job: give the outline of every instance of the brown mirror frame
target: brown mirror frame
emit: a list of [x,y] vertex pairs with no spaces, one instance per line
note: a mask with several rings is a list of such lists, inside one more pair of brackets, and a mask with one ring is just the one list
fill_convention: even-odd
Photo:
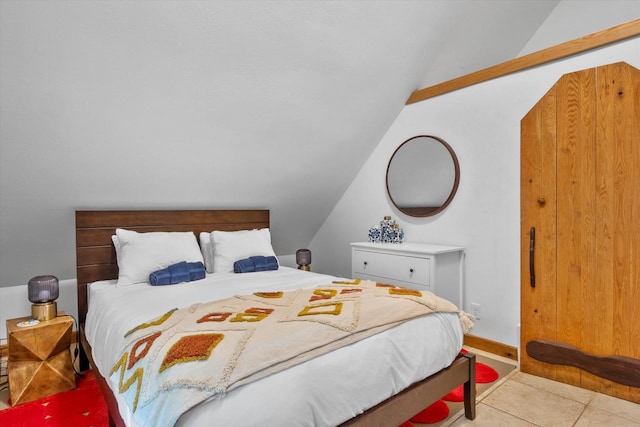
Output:
[[[405,141],[395,150],[388,163],[386,175],[386,183],[387,193],[393,204],[400,212],[413,217],[426,217],[433,216],[441,212],[450,204],[458,189],[460,174],[459,162],[455,153],[449,144],[440,138],[429,135],[420,135],[410,138]],[[390,188],[390,172],[392,163],[400,151],[410,143],[414,143],[421,138],[428,138],[434,143],[439,143],[445,148],[451,157],[454,175],[453,182],[451,186],[451,190],[446,199],[440,206],[401,206],[396,202]],[[417,189],[421,185],[429,185],[429,181],[422,183],[415,183]]]

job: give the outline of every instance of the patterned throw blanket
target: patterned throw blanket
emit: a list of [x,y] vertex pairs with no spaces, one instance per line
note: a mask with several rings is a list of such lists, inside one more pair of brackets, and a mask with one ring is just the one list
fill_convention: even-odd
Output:
[[458,312],[464,333],[472,327],[472,318],[448,301],[426,292],[356,280],[352,282],[336,282],[319,288],[284,292],[261,292],[170,311],[158,318],[138,326],[127,332],[125,347],[110,373],[110,379],[127,401],[137,423],[141,426],[173,426],[184,411],[207,399],[223,397],[225,393],[235,388],[385,330],[409,319],[435,312]]

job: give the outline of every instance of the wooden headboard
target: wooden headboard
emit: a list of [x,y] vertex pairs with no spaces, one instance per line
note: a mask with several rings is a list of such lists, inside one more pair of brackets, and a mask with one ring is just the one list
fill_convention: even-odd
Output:
[[117,279],[118,269],[115,251],[111,238],[117,228],[124,228],[140,232],[163,231],[193,231],[197,238],[200,232],[209,232],[214,230],[231,231],[269,227],[269,210],[111,210],[107,211],[75,211],[78,310],[79,322],[84,324],[88,307],[87,300],[87,284],[100,280]]

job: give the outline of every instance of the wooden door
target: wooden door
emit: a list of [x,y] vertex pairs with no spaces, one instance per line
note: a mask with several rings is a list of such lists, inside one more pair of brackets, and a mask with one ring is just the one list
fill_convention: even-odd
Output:
[[[640,403],[640,384],[626,385],[618,383],[622,377],[640,377],[640,310],[635,307],[640,306],[640,72],[624,62],[564,75],[521,121],[521,369],[526,372],[635,401]],[[527,347],[533,343],[557,343],[554,353],[535,358],[530,356],[542,347]],[[612,363],[622,363],[622,372],[612,376],[607,372]]]

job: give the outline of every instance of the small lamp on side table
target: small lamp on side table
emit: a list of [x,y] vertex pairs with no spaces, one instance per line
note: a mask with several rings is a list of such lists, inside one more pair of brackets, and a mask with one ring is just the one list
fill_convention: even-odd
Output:
[[298,269],[306,271],[310,271],[311,257],[311,251],[308,249],[299,249],[296,253],[296,262],[298,265]]
[[36,276],[29,280],[28,285],[28,298],[32,305],[32,318],[41,321],[51,320],[57,316],[57,305],[55,301],[59,295],[59,280],[54,276],[48,274],[43,276]]

